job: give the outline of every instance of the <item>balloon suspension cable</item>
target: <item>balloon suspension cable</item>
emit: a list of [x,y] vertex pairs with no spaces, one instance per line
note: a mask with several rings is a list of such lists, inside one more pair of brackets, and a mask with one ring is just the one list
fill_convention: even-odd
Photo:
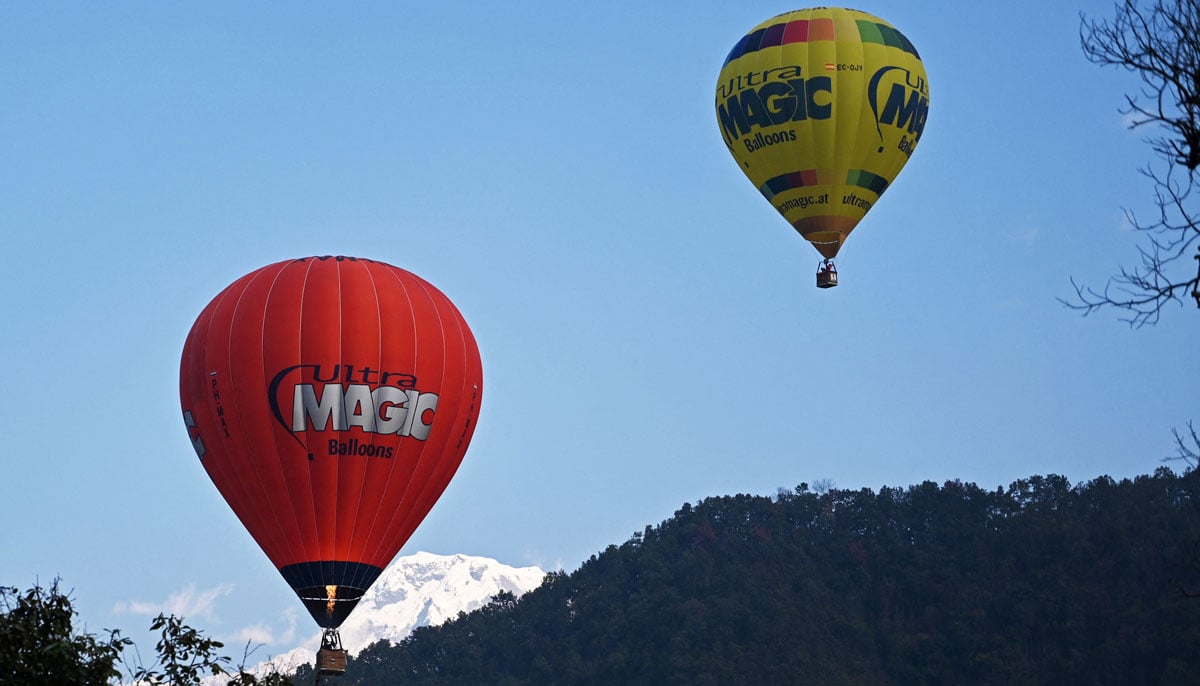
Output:
[[328,650],[341,650],[342,648],[339,631],[335,628],[325,628],[322,635],[321,648]]

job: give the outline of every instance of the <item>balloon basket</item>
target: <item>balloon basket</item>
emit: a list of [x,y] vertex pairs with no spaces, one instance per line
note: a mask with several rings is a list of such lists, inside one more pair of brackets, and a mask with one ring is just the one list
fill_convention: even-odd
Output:
[[316,671],[318,676],[339,676],[345,673],[347,664],[347,651],[341,648],[340,637],[335,629],[326,629],[322,637],[322,644],[316,655]]
[[345,673],[347,661],[347,655],[345,650],[332,650],[322,649],[317,652],[316,661],[317,674],[321,676],[339,676]]
[[831,269],[822,269],[816,273],[816,283],[817,287],[822,289],[836,287],[838,284],[838,275],[836,271]]

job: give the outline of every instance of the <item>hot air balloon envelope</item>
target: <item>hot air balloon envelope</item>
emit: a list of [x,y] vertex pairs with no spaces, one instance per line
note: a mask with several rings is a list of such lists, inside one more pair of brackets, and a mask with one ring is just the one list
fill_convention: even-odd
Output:
[[446,487],[461,462],[476,424],[482,393],[482,368],[476,342],[458,310],[442,292],[410,272],[376,261],[344,257],[313,257],[275,263],[243,276],[216,296],[198,317],[184,344],[180,376],[182,411],[195,451],[216,487],[319,624],[330,629],[340,625],[369,586],[396,555]]
[[929,88],[924,67],[914,45],[893,26],[875,16],[855,10],[825,7],[788,12],[758,25],[737,42],[723,65],[717,85],[715,102],[718,123],[728,149],[755,187],[825,258],[833,258],[856,225],[890,185],[918,145],[929,109]]

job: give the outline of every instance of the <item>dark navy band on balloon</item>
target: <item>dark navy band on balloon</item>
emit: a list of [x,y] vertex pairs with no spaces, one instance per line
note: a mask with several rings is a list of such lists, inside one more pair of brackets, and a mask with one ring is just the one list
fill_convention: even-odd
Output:
[[[348,616],[364,593],[383,571],[381,567],[357,562],[337,561],[316,561],[288,565],[278,570],[297,594],[318,624],[324,628],[337,628]],[[333,598],[329,597],[329,587],[336,587]]]
[[382,568],[364,563],[343,561],[315,561],[287,565],[279,570],[286,580],[293,588],[333,585],[344,585],[366,589],[382,572]]

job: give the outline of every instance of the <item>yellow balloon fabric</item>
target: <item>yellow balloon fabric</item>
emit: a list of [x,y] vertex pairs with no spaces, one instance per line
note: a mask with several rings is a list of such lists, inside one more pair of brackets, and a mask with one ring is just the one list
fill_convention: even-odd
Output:
[[720,72],[715,101],[718,123],[728,148],[748,178],[798,232],[826,258],[833,258],[853,229],[893,181],[918,145],[928,114],[929,90],[925,69],[915,48],[903,34],[882,19],[857,10],[823,7],[785,13],[756,26],[735,45]]

